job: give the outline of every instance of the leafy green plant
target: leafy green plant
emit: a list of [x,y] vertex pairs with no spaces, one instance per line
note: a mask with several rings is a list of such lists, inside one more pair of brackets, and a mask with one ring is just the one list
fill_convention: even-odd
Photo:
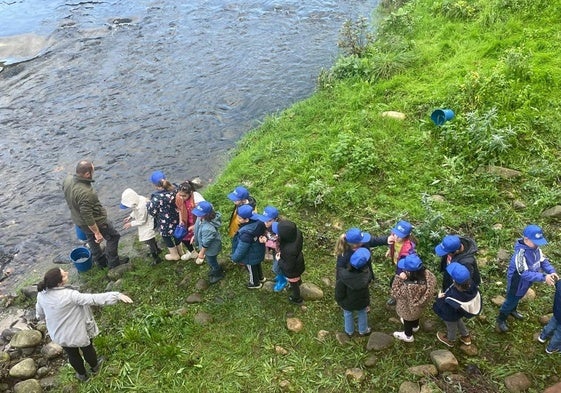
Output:
[[372,43],[374,35],[369,30],[368,19],[362,17],[355,20],[346,20],[343,25],[339,34],[338,46],[344,55],[349,56],[363,57],[366,53],[368,46]]

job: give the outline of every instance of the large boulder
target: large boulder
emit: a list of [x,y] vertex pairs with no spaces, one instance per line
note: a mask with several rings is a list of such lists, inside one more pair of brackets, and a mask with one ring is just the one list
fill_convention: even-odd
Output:
[[34,330],[23,330],[15,333],[10,342],[10,345],[14,348],[29,348],[38,346],[41,342],[43,337],[40,331]]

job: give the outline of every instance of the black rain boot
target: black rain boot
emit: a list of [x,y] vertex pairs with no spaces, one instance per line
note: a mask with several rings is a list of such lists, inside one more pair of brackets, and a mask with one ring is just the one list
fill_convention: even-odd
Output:
[[301,297],[300,290],[300,286],[302,282],[300,279],[299,281],[290,283],[291,287],[292,295],[289,296],[289,301],[292,303],[299,305],[303,303],[303,298]]
[[153,260],[151,264],[149,265],[153,266],[158,264],[162,262],[162,261],[160,257],[159,253],[151,253],[151,255]]
[[508,315],[501,313],[500,313],[496,321],[496,330],[501,333],[507,332],[509,330],[508,326],[506,322]]
[[224,272],[222,268],[220,268],[216,270],[211,270],[209,273],[209,283],[212,284],[216,283],[222,279],[224,278]]

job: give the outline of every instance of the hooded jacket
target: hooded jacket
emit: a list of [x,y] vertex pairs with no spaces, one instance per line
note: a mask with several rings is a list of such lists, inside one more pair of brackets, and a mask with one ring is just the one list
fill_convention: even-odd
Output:
[[525,295],[533,282],[541,282],[545,281],[544,271],[547,275],[556,271],[539,247],[533,248],[525,244],[522,238],[515,241],[514,251],[507,272],[507,294],[521,297]]
[[[465,291],[460,291],[453,283],[445,292],[444,297],[438,297],[433,305],[433,310],[443,321],[452,322],[457,321],[464,317],[472,317],[481,311],[481,298],[478,289],[473,280],[470,280],[470,287]],[[470,310],[476,310],[476,312],[472,314],[466,312],[460,303],[468,303]]]
[[220,212],[215,212],[216,215],[214,219],[210,221],[201,218],[197,218],[194,229],[194,243],[199,247],[204,247],[206,250],[206,255],[213,256],[218,255],[222,248],[222,243],[221,236],[219,232],[219,227],[222,225]]
[[353,311],[362,310],[370,304],[369,284],[370,280],[370,272],[367,266],[364,267],[358,270],[349,265],[347,268],[337,267],[335,291],[335,299],[339,306],[348,311]]
[[464,266],[469,270],[471,278],[475,285],[479,286],[481,282],[481,279],[475,255],[478,250],[477,246],[474,240],[466,237],[460,237],[460,242],[464,248],[463,252],[456,255],[453,255],[450,261],[448,261],[448,255],[446,255],[441,258],[440,270],[443,275],[442,289],[445,290],[451,286],[454,281],[446,270],[447,265],[453,262],[457,262]]
[[294,222],[286,220],[278,222],[278,238],[280,254],[280,258],[278,261],[279,266],[283,274],[288,278],[297,278],[301,276],[305,270],[305,264],[303,252],[303,235]]
[[425,279],[421,281],[417,281],[403,280],[397,275],[392,283],[391,292],[392,297],[396,299],[396,314],[405,320],[410,321],[418,320],[429,303],[434,300],[437,283],[436,278],[433,273],[425,269]]
[[131,216],[130,226],[138,228],[138,233],[139,241],[146,241],[154,238],[156,234],[154,230],[154,218],[148,214],[147,207],[148,199],[145,197],[137,194],[134,190],[128,188],[122,193],[121,204],[131,209],[130,218]]
[[66,201],[71,213],[71,218],[74,223],[82,228],[91,226],[95,224],[102,225],[107,223],[107,214],[106,210],[101,204],[97,195],[92,186],[94,180],[81,177],[74,175],[69,175],[64,181],[62,187]]
[[232,249],[231,260],[237,263],[243,263],[247,265],[255,265],[261,263],[265,256],[265,245],[259,242],[259,236],[264,235],[266,228],[263,222],[256,220],[250,220],[249,222],[241,224],[232,241]]

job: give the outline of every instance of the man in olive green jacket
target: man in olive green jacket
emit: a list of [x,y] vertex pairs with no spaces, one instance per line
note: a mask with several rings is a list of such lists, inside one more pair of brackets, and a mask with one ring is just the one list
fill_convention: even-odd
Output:
[[[108,220],[106,210],[101,204],[97,195],[92,186],[93,181],[94,166],[91,161],[83,160],[76,165],[76,173],[67,177],[64,181],[62,186],[66,201],[70,209],[72,221],[86,234],[88,243],[91,251],[94,262],[99,266],[113,268],[121,264],[128,262],[128,258],[119,258],[118,253],[118,244],[120,235]],[[106,241],[105,254],[99,244],[105,239]]]

